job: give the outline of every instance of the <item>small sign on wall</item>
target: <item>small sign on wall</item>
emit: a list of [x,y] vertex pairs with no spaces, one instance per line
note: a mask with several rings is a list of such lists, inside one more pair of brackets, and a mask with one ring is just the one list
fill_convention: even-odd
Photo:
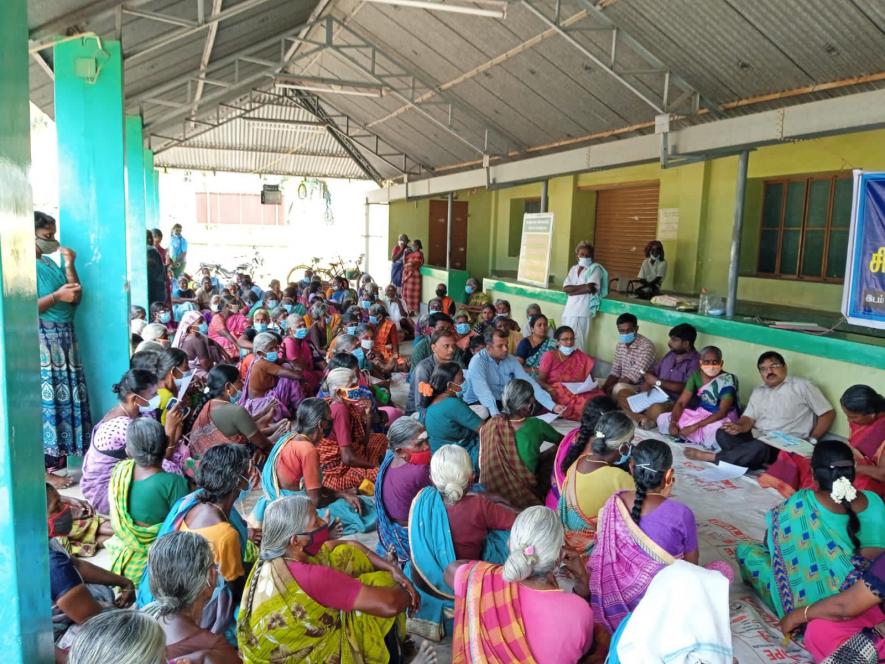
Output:
[[679,208],[660,208],[658,215],[657,239],[662,240],[676,240],[678,235],[679,215]]
[[855,170],[853,201],[843,296],[842,312],[851,324],[881,329],[885,329],[885,172],[871,173]]
[[517,280],[526,283],[546,288],[548,284],[549,266],[552,247],[552,239],[554,214],[548,213],[528,213],[524,215],[523,221]]

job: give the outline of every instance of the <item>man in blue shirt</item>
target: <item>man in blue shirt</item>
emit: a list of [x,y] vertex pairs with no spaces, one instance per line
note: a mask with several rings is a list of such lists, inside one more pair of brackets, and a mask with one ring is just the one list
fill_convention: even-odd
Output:
[[499,406],[505,386],[514,378],[525,380],[532,385],[536,401],[545,408],[558,414],[563,413],[566,407],[555,404],[552,398],[525,370],[515,357],[508,353],[508,336],[498,329],[488,329],[485,339],[486,347],[475,355],[469,364],[463,391],[463,399],[468,404],[478,403],[487,408],[491,416],[499,415]]
[[186,240],[182,235],[182,228],[181,224],[175,224],[172,228],[172,233],[170,242],[169,255],[170,263],[173,274],[176,279],[182,275],[185,269],[186,259],[188,248],[188,244]]

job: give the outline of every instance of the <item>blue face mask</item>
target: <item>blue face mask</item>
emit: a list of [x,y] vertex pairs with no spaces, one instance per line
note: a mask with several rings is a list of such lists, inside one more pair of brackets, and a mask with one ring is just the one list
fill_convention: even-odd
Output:
[[240,348],[239,351],[240,358],[246,357],[249,353],[249,350],[245,348]]
[[628,444],[626,452],[621,452],[621,458],[617,461],[615,465],[621,466],[627,463],[627,461],[631,458],[632,452],[632,445]]
[[286,320],[280,320],[278,324],[279,329],[282,330],[286,330],[288,326],[288,324]]
[[276,300],[268,300],[266,304],[268,308],[272,310],[278,307],[280,303]]
[[358,326],[354,325],[352,326],[348,326],[346,327],[346,331],[348,335],[355,336],[356,332]]
[[198,330],[200,334],[205,335],[208,333],[208,324],[204,321],[198,326]]
[[369,323],[373,325],[377,325],[379,322],[379,317],[370,315],[368,318]]
[[633,332],[625,334],[619,334],[618,337],[620,342],[627,345],[631,344],[636,338],[636,332]]
[[277,351],[273,351],[265,354],[265,358],[269,361],[272,362],[276,362],[279,358],[279,354]]
[[293,304],[282,304],[283,308],[285,309],[287,313],[292,313],[294,306]]
[[234,404],[236,404],[239,400],[242,394],[242,390],[239,390],[234,393],[230,394],[230,402]]
[[364,301],[360,301],[360,307],[364,309],[368,309],[371,305],[371,301],[363,300]]
[[294,337],[297,339],[302,339],[306,338],[308,333],[308,329],[306,328],[299,328],[294,331]]
[[359,367],[361,369],[365,368],[365,354],[362,348],[358,347],[353,350],[351,354],[356,358],[357,358]]
[[455,325],[456,331],[459,335],[465,335],[470,331],[470,327],[469,323],[459,323]]
[[164,325],[169,323],[171,319],[171,314],[168,312],[164,312],[159,315],[159,319],[160,323],[164,324]]
[[269,328],[268,324],[264,323],[255,323],[254,325],[254,329],[259,333],[266,332]]
[[466,286],[465,287],[465,293],[469,295],[472,294],[473,294],[474,290],[475,290],[473,286],[468,285]]

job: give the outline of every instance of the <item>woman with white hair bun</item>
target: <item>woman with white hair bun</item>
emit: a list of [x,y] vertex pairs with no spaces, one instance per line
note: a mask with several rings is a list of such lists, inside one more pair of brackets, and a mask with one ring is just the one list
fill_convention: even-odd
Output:
[[474,471],[468,452],[458,445],[444,445],[433,454],[430,461],[430,475],[433,486],[422,489],[415,498],[410,509],[408,527],[411,561],[405,569],[422,594],[422,608],[410,624],[422,637],[438,640],[446,633],[451,633],[451,619],[444,616],[450,614],[454,604],[454,591],[445,578],[445,569],[456,560],[482,560],[502,564],[507,554],[506,544],[509,531],[516,518],[516,512],[483,494],[469,492],[473,483]]
[[[503,566],[482,562],[457,561],[449,566],[446,575],[454,588],[455,604],[453,662],[493,661],[502,664],[530,663],[539,664],[568,664],[580,661],[592,649],[593,615],[589,602],[589,583],[585,565],[580,556],[564,553],[564,531],[557,514],[543,506],[533,506],[521,513],[514,522],[508,544],[509,553]],[[564,560],[568,575],[574,580],[574,592],[561,590],[555,575]]]

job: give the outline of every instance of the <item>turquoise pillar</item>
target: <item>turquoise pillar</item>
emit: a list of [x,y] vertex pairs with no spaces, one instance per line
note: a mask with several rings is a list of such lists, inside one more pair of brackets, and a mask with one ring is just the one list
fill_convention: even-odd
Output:
[[78,254],[77,266],[83,289],[82,303],[78,306],[75,320],[92,408],[93,421],[97,421],[117,403],[111,388],[129,367],[129,298],[124,159],[124,127],[121,50],[119,42],[86,37],[61,43],[54,47],[55,79],[55,102],[59,173],[60,241]]
[[[144,149],[144,180],[145,202],[147,228],[151,229],[159,227],[158,211],[155,205],[156,196],[155,193],[156,181],[153,176],[154,170],[154,156],[152,150]],[[168,246],[168,238],[166,242]]]
[[53,650],[48,573],[47,531],[41,441],[40,392],[33,209],[29,179],[30,163],[27,0],[8,0],[4,3],[0,23],[0,142],[0,546],[0,651],[3,661],[16,664],[53,662]]
[[126,182],[126,215],[128,271],[130,283],[130,304],[142,306],[147,309],[149,305],[148,298],[146,255],[146,219],[143,134],[142,122],[140,116],[125,116]]
[[[160,227],[161,222],[160,205],[159,169],[153,168],[153,197],[154,195],[153,203],[154,215],[156,222],[156,227]],[[167,248],[170,240],[166,239]],[[164,235],[169,235],[168,230]]]

